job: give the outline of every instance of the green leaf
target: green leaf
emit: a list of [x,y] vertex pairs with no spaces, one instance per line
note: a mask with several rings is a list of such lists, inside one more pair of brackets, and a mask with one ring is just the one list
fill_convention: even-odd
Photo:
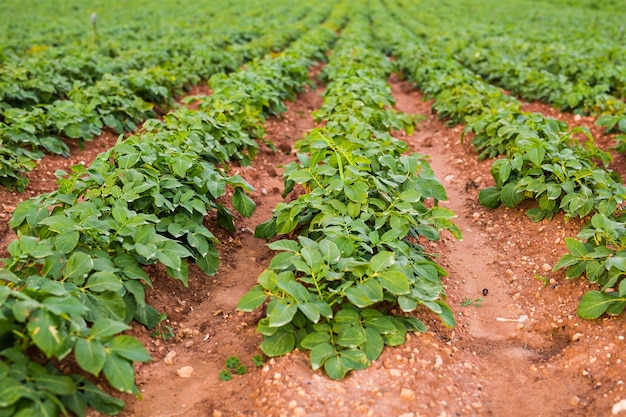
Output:
[[501,202],[501,189],[498,187],[490,187],[480,190],[478,197],[481,204],[489,208],[494,209],[500,206]]
[[280,330],[273,335],[264,337],[264,340],[261,342],[260,347],[264,354],[270,357],[280,356],[290,352],[295,348],[295,337],[292,331]]
[[275,219],[273,218],[269,220],[261,223],[255,228],[254,237],[268,240],[269,239],[276,235],[276,226]]
[[84,395],[84,397],[88,404],[97,411],[101,413],[113,415],[117,414],[122,410],[125,405],[123,401],[107,394],[88,380],[82,380]]
[[64,341],[59,331],[59,321],[57,317],[42,309],[40,309],[35,311],[30,315],[27,327],[29,333],[36,346],[49,358],[55,355],[61,348]]
[[499,165],[498,176],[497,181],[499,185],[505,184],[508,179],[509,179],[511,171],[511,162],[507,159],[501,159]]
[[578,315],[582,318],[589,319],[595,319],[601,316],[609,308],[610,304],[614,302],[615,298],[611,297],[604,293],[594,290],[595,291],[590,291],[583,295],[578,306],[577,311]]
[[239,213],[245,217],[249,217],[255,212],[256,205],[252,199],[246,195],[244,191],[240,188],[236,188],[233,195],[232,200],[233,206]]
[[444,302],[442,301],[438,301],[435,303],[439,304],[441,311],[438,315],[442,320],[444,324],[445,325],[449,327],[455,327],[456,325],[456,321],[452,312],[448,305]]
[[351,287],[347,288],[344,292],[349,301],[356,306],[362,308],[369,306],[380,300],[372,300],[370,291],[363,285],[359,284],[355,287]]
[[122,281],[117,275],[111,272],[107,271],[99,271],[90,275],[87,281],[85,288],[95,293],[109,291],[115,292],[119,291],[123,286]]
[[100,341],[79,338],[76,342],[74,350],[74,355],[79,367],[97,377],[104,365],[106,358],[106,352]]
[[0,379],[0,407],[4,408],[12,405],[16,403],[19,399],[24,397],[28,398],[32,396],[31,390],[24,384],[14,378],[5,376]]
[[366,340],[362,347],[363,350],[368,360],[372,361],[378,358],[382,352],[385,344],[384,339],[375,329],[371,327],[367,327],[365,330]]
[[124,323],[120,321],[113,320],[108,318],[101,318],[96,321],[92,326],[90,332],[90,336],[93,338],[106,338],[130,329],[130,327]]
[[366,341],[366,339],[363,328],[358,327],[355,326],[339,330],[335,338],[335,343],[341,346],[349,348],[354,348],[358,347]]
[[572,265],[576,264],[580,261],[577,258],[570,254],[566,254],[559,259],[555,265],[552,270],[556,271],[562,268],[571,266]]
[[334,348],[331,344],[327,342],[323,342],[316,345],[311,349],[310,356],[311,365],[313,370],[317,370],[323,366],[327,359],[336,355],[336,352]]
[[131,336],[125,335],[121,335],[115,337],[109,346],[109,350],[121,357],[131,361],[142,362],[153,360],[141,343],[142,342]]
[[54,314],[60,316],[64,314],[77,315],[82,315],[88,311],[88,309],[79,299],[67,294],[64,296],[60,296],[48,297],[44,300],[43,304],[45,308]]
[[520,202],[524,200],[524,196],[523,192],[519,191],[515,183],[507,183],[502,187],[500,195],[501,202],[506,206],[510,208],[513,208],[519,204]]
[[546,152],[545,148],[542,146],[536,146],[528,150],[526,156],[527,154],[528,159],[537,167],[541,167],[543,160],[545,156]]
[[103,367],[104,374],[108,382],[115,388],[120,391],[132,394],[135,390],[134,377],[134,369],[131,362],[114,354],[108,354]]
[[285,240],[280,240],[270,243],[267,245],[271,250],[278,251],[286,251],[296,253],[300,251],[300,246],[298,242],[293,240],[283,239]]
[[336,380],[340,380],[344,378],[347,373],[352,369],[346,365],[346,361],[341,359],[341,357],[337,354],[330,357],[325,361],[324,365],[324,369],[330,378]]
[[79,286],[84,283],[88,273],[93,269],[93,259],[87,254],[80,252],[74,252],[67,261],[63,270],[63,276],[72,283]]
[[267,294],[260,290],[254,288],[242,296],[237,305],[236,309],[239,310],[249,312],[253,311],[258,308],[264,303],[267,298]]
[[411,203],[415,203],[421,201],[422,197],[422,194],[417,190],[407,190],[402,192],[399,196],[399,200],[405,201]]
[[331,265],[336,263],[341,257],[341,253],[337,245],[332,241],[327,239],[323,239],[323,240],[319,242],[319,248],[323,258],[324,263]]
[[169,241],[160,242],[158,246],[157,256],[158,260],[162,263],[167,267],[180,271],[182,262],[181,263],[182,258],[192,257],[192,254],[183,246],[173,241],[167,240]]
[[395,256],[394,252],[387,251],[383,251],[378,253],[371,258],[369,263],[370,267],[374,273],[379,273],[383,270],[388,268],[395,263]]
[[363,369],[369,366],[370,362],[365,354],[362,350],[358,349],[347,349],[340,352],[342,359],[346,360],[347,365],[356,370]]
[[306,302],[304,303],[298,303],[298,307],[306,317],[314,323],[318,322],[321,314],[317,304],[310,302]]
[[367,203],[367,194],[368,188],[367,183],[360,181],[353,184],[354,185],[346,184],[344,186],[344,191],[345,195],[348,199],[357,203],[363,203],[363,204]]
[[583,243],[578,240],[574,238],[569,238],[565,238],[565,243],[568,249],[572,255],[578,258],[582,258],[587,256],[588,252],[589,252]]
[[267,316],[269,320],[269,327],[280,327],[292,321],[292,320],[298,309],[297,305],[281,303],[280,302],[275,304],[273,309],[269,313]]
[[302,348],[312,350],[317,346],[321,344],[328,343],[330,342],[330,334],[326,332],[319,331],[315,331],[308,334],[300,341],[300,345]]
[[383,288],[395,295],[405,295],[410,293],[410,287],[409,280],[403,272],[394,270],[388,270],[378,276],[378,279]]
[[80,233],[77,231],[67,231],[61,233],[55,237],[54,241],[55,247],[58,251],[64,254],[70,253],[77,245],[79,241],[80,237]]

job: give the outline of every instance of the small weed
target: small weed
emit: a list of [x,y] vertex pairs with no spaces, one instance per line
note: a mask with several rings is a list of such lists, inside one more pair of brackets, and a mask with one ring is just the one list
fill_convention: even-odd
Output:
[[155,328],[150,334],[151,337],[156,338],[160,338],[165,341],[166,340],[174,338],[175,334],[173,330],[170,326],[163,324],[167,318],[166,313],[161,313],[159,317],[159,322]]
[[240,366],[240,360],[236,357],[232,356],[228,358],[227,357],[225,364],[226,368],[233,369],[238,368],[236,367]]
[[473,300],[467,297],[461,302],[461,306],[465,307],[470,306],[477,307],[481,307],[481,304],[483,300],[482,298],[477,298]]
[[232,373],[231,371],[227,369],[224,369],[220,372],[219,376],[220,380],[224,381],[228,381],[232,379]]
[[262,356],[260,355],[256,355],[252,357],[252,360],[255,366],[260,367],[263,365],[264,361]]
[[542,276],[538,274],[534,274],[535,279],[539,280],[539,281],[543,282],[544,286],[545,287],[549,286],[550,282],[550,279],[547,277]]
[[[241,375],[245,375],[248,370],[246,366],[242,364],[238,358],[234,356],[231,356],[226,359],[224,369],[220,372],[219,377],[222,381],[227,381],[233,378],[233,374]],[[259,355],[253,357],[253,363],[257,366],[261,366],[263,363],[263,358]]]

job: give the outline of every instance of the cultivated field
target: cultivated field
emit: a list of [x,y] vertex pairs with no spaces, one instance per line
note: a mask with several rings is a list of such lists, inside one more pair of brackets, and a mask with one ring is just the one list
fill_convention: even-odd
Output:
[[3,266],[0,279],[0,416],[62,415],[185,416],[592,416],[626,415],[626,237],[625,186],[626,118],[625,3],[581,1],[462,0],[448,3],[400,0],[251,2],[173,0],[22,2],[19,6],[0,0],[0,190]]

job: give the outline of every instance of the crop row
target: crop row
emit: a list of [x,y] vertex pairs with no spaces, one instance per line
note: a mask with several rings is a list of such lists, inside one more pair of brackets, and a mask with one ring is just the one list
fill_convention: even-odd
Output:
[[[607,165],[610,155],[596,148],[588,131],[581,128],[568,129],[566,124],[539,114],[520,111],[520,102],[485,82],[440,49],[432,48],[424,39],[420,44],[410,42],[412,33],[397,30],[379,33],[385,36],[403,72],[434,100],[434,108],[453,123],[467,123],[465,133],[474,132],[473,144],[482,157],[505,156],[494,161],[491,170],[496,186],[481,190],[479,196],[480,202],[491,209],[503,204],[513,208],[527,198],[536,200],[538,206],[525,211],[534,222],[551,217],[558,211],[565,211],[566,217],[595,215],[593,223],[602,227],[587,226],[580,236],[586,242],[582,251],[582,242],[567,241],[570,254],[556,264],[554,268],[569,267],[566,276],[570,278],[586,273],[588,280],[603,285],[603,292],[592,292],[582,298],[578,313],[584,317],[598,316],[604,312],[617,313],[624,309],[624,285],[620,284],[626,276],[626,266],[619,263],[624,239],[619,228],[611,231],[609,226],[623,218],[620,214],[626,191],[619,174],[596,165],[597,159]],[[389,10],[409,29],[416,23],[404,18],[401,10],[388,1]],[[589,140],[582,146],[573,133],[585,133]],[[623,243],[614,247],[613,240]]]
[[[263,17],[270,26],[280,13],[288,15],[296,4],[287,2],[273,3],[274,8],[269,8],[270,4],[267,0],[250,0],[243,10],[238,2],[231,0],[217,0],[210,2],[199,2],[191,0],[164,0],[157,4],[148,0],[112,0],[105,3],[94,1],[43,2],[35,0],[25,0],[18,5],[4,4],[3,19],[0,23],[0,62],[8,62],[16,59],[43,58],[53,59],[86,51],[95,52],[94,58],[98,59],[102,57],[132,59],[130,55],[133,51],[138,54],[138,58],[167,50],[173,51],[177,48],[185,49],[208,34],[230,36],[234,39],[240,38],[244,29],[251,37],[262,29]],[[152,48],[145,48],[148,43]]]
[[[461,2],[452,9],[445,3],[421,5],[415,20],[420,23],[417,34],[428,38],[430,44],[452,56],[462,64],[483,77],[486,81],[494,83],[527,100],[539,100],[550,104],[562,110],[599,117],[597,124],[607,127],[607,132],[623,133],[616,138],[620,144],[618,150],[625,151],[626,129],[626,106],[623,100],[626,95],[626,63],[623,58],[626,51],[622,42],[618,42],[616,38],[623,38],[623,27],[620,35],[618,23],[613,26],[607,22],[617,17],[598,11],[591,12],[591,17],[582,15],[576,8],[561,10],[553,16],[548,13],[550,6],[544,4],[535,17],[531,15],[518,19],[514,10],[522,7],[519,2],[498,4],[490,14],[498,13],[499,19],[489,20],[467,18],[479,12],[468,13],[468,7],[474,8],[474,4]],[[597,23],[593,24],[593,19],[601,22],[607,33],[602,33]],[[441,16],[446,16],[446,23],[442,22]],[[514,21],[509,21],[512,15],[517,17]],[[405,2],[402,7],[412,7]]]
[[[159,65],[117,74],[107,73],[92,85],[84,86],[79,82],[73,85],[66,99],[59,99],[46,104],[21,108],[7,108],[3,110],[0,123],[0,137],[2,141],[0,148],[0,183],[9,187],[15,186],[20,192],[25,186],[27,181],[25,174],[36,166],[35,161],[43,156],[43,150],[59,154],[67,154],[69,147],[60,137],[75,139],[82,145],[85,140],[90,140],[106,126],[120,133],[135,130],[140,122],[155,115],[153,108],[155,104],[166,106],[171,105],[173,95],[180,93],[184,87],[198,82],[220,72],[230,72],[254,57],[261,56],[271,50],[280,50],[303,34],[306,30],[319,24],[327,14],[330,2],[321,2],[314,9],[298,8],[298,13],[287,13],[288,21],[280,20],[275,22],[282,25],[280,31],[273,30],[269,24],[264,35],[242,45],[233,45],[225,51],[220,50],[219,46],[206,48],[200,53],[194,53],[194,59],[188,59],[183,55],[170,60],[168,65]],[[48,85],[48,81],[42,81],[44,85]]]
[[294,146],[298,151],[298,161],[287,165],[284,172],[285,196],[297,188],[306,192],[293,201],[276,205],[272,218],[256,227],[255,236],[270,239],[278,235],[286,238],[270,242],[269,247],[278,251],[253,288],[239,301],[238,309],[250,312],[267,302],[266,317],[260,320],[257,330],[264,336],[260,347],[267,356],[283,355],[297,347],[309,351],[312,369],[322,368],[332,379],[341,379],[351,370],[363,369],[380,355],[385,345],[403,344],[407,331],[425,331],[425,324],[415,316],[391,314],[393,308],[407,313],[426,307],[440,317],[446,325],[454,326],[455,320],[447,304],[441,278],[446,272],[429,257],[417,242],[419,238],[438,240],[440,230],[448,230],[460,238],[460,232],[450,220],[454,215],[450,210],[436,206],[437,202],[446,199],[445,189],[434,176],[425,157],[419,154],[406,155],[407,144],[390,136],[391,129],[413,131],[414,120],[411,116],[394,111],[391,90],[386,81],[393,69],[391,61],[377,49],[366,9],[360,4],[353,4],[350,20],[322,73],[328,82],[322,107],[313,113],[318,121],[325,121],[324,126],[312,130]]
[[[35,105],[49,104],[60,99],[67,99],[74,88],[83,89],[90,86],[108,74],[118,76],[130,72],[128,79],[141,78],[144,71],[159,69],[171,71],[170,75],[183,85],[188,78],[202,76],[207,80],[213,67],[207,64],[216,59],[206,60],[218,51],[229,47],[236,50],[236,44],[245,44],[271,32],[278,27],[300,19],[306,14],[307,8],[289,8],[285,6],[276,10],[283,14],[279,20],[275,14],[267,13],[258,17],[258,10],[248,9],[245,16],[237,16],[239,9],[226,9],[219,24],[212,24],[208,31],[200,32],[201,28],[178,26],[181,30],[164,38],[157,44],[150,40],[155,35],[147,29],[137,32],[133,46],[126,51],[111,51],[101,48],[78,46],[68,43],[25,56],[5,58],[0,75],[0,82],[3,87],[0,91],[0,109],[17,108],[29,108]],[[231,25],[236,18],[245,18],[249,25]],[[194,62],[201,59],[199,68],[195,68]],[[256,55],[251,47],[250,57]],[[260,27],[263,22],[265,28]]]
[[[77,164],[69,175],[60,172],[57,190],[20,204],[9,222],[19,236],[8,247],[10,257],[1,271],[0,304],[0,415],[57,415],[69,411],[84,416],[88,405],[102,413],[115,414],[124,406],[121,401],[106,394],[84,376],[63,374],[57,369],[58,363],[71,356],[82,371],[97,377],[102,373],[111,386],[120,391],[138,394],[134,381],[133,362],[150,360],[140,341],[122,334],[133,319],[149,327],[155,326],[162,317],[145,302],[145,290],[153,285],[142,266],[161,262],[171,277],[187,284],[187,260],[191,259],[207,274],[214,274],[218,265],[215,236],[202,223],[207,210],[217,212],[218,221],[227,228],[233,229],[233,214],[217,200],[232,188],[232,204],[241,215],[249,216],[256,206],[246,194],[250,187],[240,176],[228,176],[214,164],[229,158],[238,159],[238,149],[251,149],[249,139],[262,139],[264,118],[271,112],[281,111],[278,101],[292,97],[308,83],[309,68],[332,43],[346,15],[342,7],[336,5],[327,22],[306,33],[282,54],[254,62],[228,79],[218,75],[211,83],[216,86],[213,96],[204,103],[206,108],[196,113],[183,109],[172,113],[162,122],[148,121],[146,131],[123,140],[97,158],[89,168]],[[213,155],[211,149],[222,143],[228,144]],[[255,79],[253,88],[244,81]]]

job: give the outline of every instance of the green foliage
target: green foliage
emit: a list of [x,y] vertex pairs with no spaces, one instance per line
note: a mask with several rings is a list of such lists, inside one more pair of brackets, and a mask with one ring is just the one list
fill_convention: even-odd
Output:
[[[237,7],[228,6],[220,10],[222,24],[216,25],[214,20],[206,21],[207,27],[178,22],[162,12],[164,7],[171,7],[173,3],[163,4],[155,14],[174,25],[173,32],[166,35],[150,33],[152,25],[142,25],[131,31],[137,39],[126,39],[128,29],[124,26],[121,32],[128,50],[117,50],[122,47],[111,38],[111,49],[93,50],[63,44],[63,40],[54,48],[45,47],[42,54],[31,57],[24,63],[23,56],[9,56],[6,70],[0,74],[0,85],[11,87],[0,91],[0,156],[0,184],[22,191],[27,181],[26,175],[46,152],[67,156],[70,148],[61,138],[75,139],[81,147],[104,129],[111,129],[119,134],[135,131],[141,122],[156,115],[154,109],[167,110],[174,105],[173,97],[192,85],[219,73],[231,72],[252,59],[261,57],[271,50],[279,51],[328,16],[332,4],[327,1],[314,6],[290,7],[289,2],[277,7],[266,8],[261,4],[256,7],[247,8],[243,15]],[[178,4],[172,14],[186,19],[189,15],[198,16],[199,4],[187,4],[183,15]],[[247,129],[236,124],[247,115],[241,115],[240,120],[219,118],[219,123],[228,126],[231,133]],[[301,84],[301,80],[289,73],[284,73],[283,83],[291,83],[290,98]],[[285,91],[276,93],[272,104],[280,112]],[[253,86],[244,99],[250,101],[257,96]],[[161,41],[147,49],[144,44],[155,37]],[[229,93],[241,94],[247,84],[241,84]],[[253,71],[247,71],[242,77],[260,77]],[[232,25],[232,20],[245,20],[247,25]],[[260,79],[261,83],[272,84],[266,79]],[[247,146],[258,147],[252,140]],[[212,16],[212,11],[202,15]],[[197,10],[189,12],[191,6]],[[69,26],[76,26],[73,20]],[[251,120],[253,126],[258,120]]]
[[341,379],[351,370],[363,369],[379,356],[385,345],[395,346],[404,342],[407,332],[426,330],[424,323],[415,317],[390,314],[389,309],[393,306],[406,313],[424,307],[431,310],[452,327],[455,322],[445,298],[441,277],[446,272],[411,239],[421,237],[438,240],[442,229],[460,238],[460,231],[450,220],[454,215],[451,211],[437,206],[438,201],[447,199],[444,188],[434,176],[425,157],[419,154],[405,155],[407,145],[388,134],[393,129],[412,131],[416,118],[391,110],[393,103],[389,86],[385,82],[394,66],[376,48],[359,9],[355,8],[352,19],[344,31],[322,75],[330,81],[324,94],[324,105],[314,114],[319,120],[326,120],[324,127],[312,130],[294,146],[298,149],[298,162],[289,163],[284,169],[285,195],[290,193],[297,183],[308,192],[288,203],[279,203],[274,210],[272,219],[256,227],[255,236],[267,238],[299,232],[298,240],[286,239],[272,241],[268,246],[279,252],[260,276],[256,285],[240,299],[237,309],[250,312],[267,302],[266,317],[259,322],[258,330],[264,337],[260,347],[267,356],[279,356],[298,348],[309,351],[312,369],[323,369],[332,379]]
[[[239,176],[229,176],[214,164],[236,159],[245,164],[255,156],[266,115],[284,109],[282,101],[295,96],[308,81],[309,68],[335,38],[333,23],[307,33],[286,52],[254,63],[232,76],[232,82],[222,78],[211,97],[204,104],[212,107],[199,113],[184,109],[171,113],[162,121],[150,121],[140,134],[119,139],[117,144],[96,158],[88,168],[77,164],[68,172],[57,172],[58,190],[21,202],[9,223],[19,237],[8,245],[9,254],[0,273],[0,356],[0,371],[11,376],[0,389],[14,392],[0,407],[0,414],[67,414],[66,409],[83,416],[88,405],[103,413],[118,413],[123,405],[121,401],[111,398],[85,378],[76,376],[31,378],[31,374],[58,374],[53,365],[72,355],[78,367],[94,377],[103,376],[114,390],[140,395],[134,383],[134,363],[151,359],[137,339],[122,334],[133,319],[152,329],[157,337],[173,337],[173,331],[162,323],[165,316],[146,303],[146,289],[153,285],[142,266],[158,263],[164,265],[169,276],[187,285],[189,261],[195,262],[206,274],[213,275],[218,268],[217,239],[203,224],[207,211],[215,211],[219,224],[234,232],[234,214],[221,202],[229,191],[233,208],[243,216],[251,216],[256,206],[247,194],[253,189]],[[135,115],[103,102],[110,99],[122,107],[126,104],[114,92],[104,98],[86,88],[76,92],[84,100],[100,99],[102,113],[113,128],[131,128]],[[321,21],[330,11],[331,3],[321,3],[317,9],[273,39],[278,48]],[[39,352],[39,356],[54,360],[44,369],[24,353]],[[244,374],[248,368],[237,362],[231,366],[235,373]],[[151,92],[148,80],[135,78],[134,83]],[[341,8],[331,18],[340,23],[346,17]],[[113,88],[122,88],[115,78],[104,76]],[[29,384],[40,379],[54,388]],[[272,77],[278,70],[285,78],[278,82]],[[241,80],[258,80],[253,88]],[[18,354],[26,358],[26,365],[14,358]],[[259,91],[264,94],[258,103],[255,96]]]
[[[238,375],[245,375],[247,372],[247,367],[243,365],[237,357],[231,356],[226,359],[225,364],[225,368],[220,372],[219,377],[221,380],[225,381],[232,380],[233,372]],[[258,355],[254,357],[258,359]],[[262,357],[261,359],[261,365],[262,363]]]
[[576,238],[566,238],[566,243],[569,253],[560,258],[553,270],[566,268],[566,277],[570,279],[579,277],[584,274],[589,281],[598,285],[602,291],[591,291],[584,295],[579,304],[578,313],[581,317],[592,319],[597,318],[605,313],[613,315],[620,314],[626,306],[626,228],[623,224],[626,220],[626,214],[620,212],[612,216],[597,214],[592,217]]
[[264,361],[263,357],[260,355],[256,355],[252,357],[253,364],[257,367],[261,367],[263,365]]
[[222,369],[224,370],[220,371],[219,376],[220,380],[224,381],[228,381],[232,379],[232,373],[231,371],[227,369]]

